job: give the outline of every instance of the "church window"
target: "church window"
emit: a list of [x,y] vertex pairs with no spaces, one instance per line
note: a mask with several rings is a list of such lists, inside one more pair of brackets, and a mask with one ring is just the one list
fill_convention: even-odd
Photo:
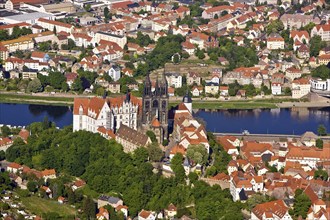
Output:
[[153,108],[158,108],[158,102],[159,101],[155,100],[153,102]]

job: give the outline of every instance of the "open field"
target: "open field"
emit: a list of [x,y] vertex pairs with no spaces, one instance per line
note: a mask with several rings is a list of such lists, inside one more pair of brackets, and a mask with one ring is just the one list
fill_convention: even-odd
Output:
[[23,205],[34,214],[41,215],[44,213],[50,212],[54,212],[58,213],[61,217],[74,216],[75,214],[75,209],[70,206],[66,204],[59,204],[57,201],[44,199],[34,196],[29,197],[21,198]]

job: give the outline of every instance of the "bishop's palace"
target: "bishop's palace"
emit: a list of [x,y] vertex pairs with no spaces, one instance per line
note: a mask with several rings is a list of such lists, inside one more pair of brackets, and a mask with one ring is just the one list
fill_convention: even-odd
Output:
[[168,138],[168,104],[169,100],[168,91],[168,86],[164,72],[159,80],[157,77],[154,90],[148,73],[145,79],[144,84],[144,88],[142,96],[142,100],[128,93],[125,95],[118,97],[106,97],[102,98],[98,97],[88,98],[75,98],[74,102],[73,123],[73,131],[84,130],[101,134],[102,136],[111,137],[124,132],[128,136],[138,136],[136,142],[140,144],[145,144],[141,134],[145,134],[146,131],[150,130],[154,132],[159,143]]

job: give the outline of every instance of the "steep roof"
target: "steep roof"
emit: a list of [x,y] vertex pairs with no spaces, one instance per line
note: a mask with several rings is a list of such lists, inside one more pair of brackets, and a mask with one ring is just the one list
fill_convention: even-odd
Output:
[[148,136],[133,129],[123,124],[122,123],[116,134],[117,136],[118,137],[132,143],[136,145],[142,146],[146,146],[148,142],[149,138]]
[[269,215],[271,213],[281,218],[287,213],[289,209],[286,205],[283,200],[275,200],[277,201],[273,201],[261,204],[256,205],[256,207],[251,211],[260,219],[262,219],[263,214],[268,213],[267,215]]

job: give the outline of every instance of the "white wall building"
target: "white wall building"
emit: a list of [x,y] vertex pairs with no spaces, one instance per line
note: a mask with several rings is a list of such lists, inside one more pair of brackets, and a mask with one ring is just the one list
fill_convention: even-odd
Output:
[[328,91],[330,95],[330,79],[325,80],[313,78],[310,80],[311,85],[311,89],[314,90],[324,91]]
[[168,83],[168,85],[173,87],[176,88],[181,88],[182,86],[182,76],[180,74],[176,73],[167,73],[166,75],[166,79]]
[[279,83],[272,83],[271,89],[272,91],[272,95],[281,95],[282,89],[282,85]]
[[138,112],[141,105],[141,101],[135,97],[129,94],[125,96],[105,99],[96,97],[90,99],[88,98],[75,98],[74,102],[73,123],[73,131],[84,130],[90,131],[96,133],[98,128],[103,126],[107,129],[115,130],[119,129],[120,125],[124,124],[129,127],[137,130],[138,116]]
[[309,80],[302,78],[300,79],[294,80],[292,83],[292,98],[301,98],[309,93],[311,88],[311,84],[310,84]]
[[109,73],[108,71],[110,77],[116,82],[117,81],[121,78],[121,72],[119,67],[115,67],[113,66],[109,69]]

